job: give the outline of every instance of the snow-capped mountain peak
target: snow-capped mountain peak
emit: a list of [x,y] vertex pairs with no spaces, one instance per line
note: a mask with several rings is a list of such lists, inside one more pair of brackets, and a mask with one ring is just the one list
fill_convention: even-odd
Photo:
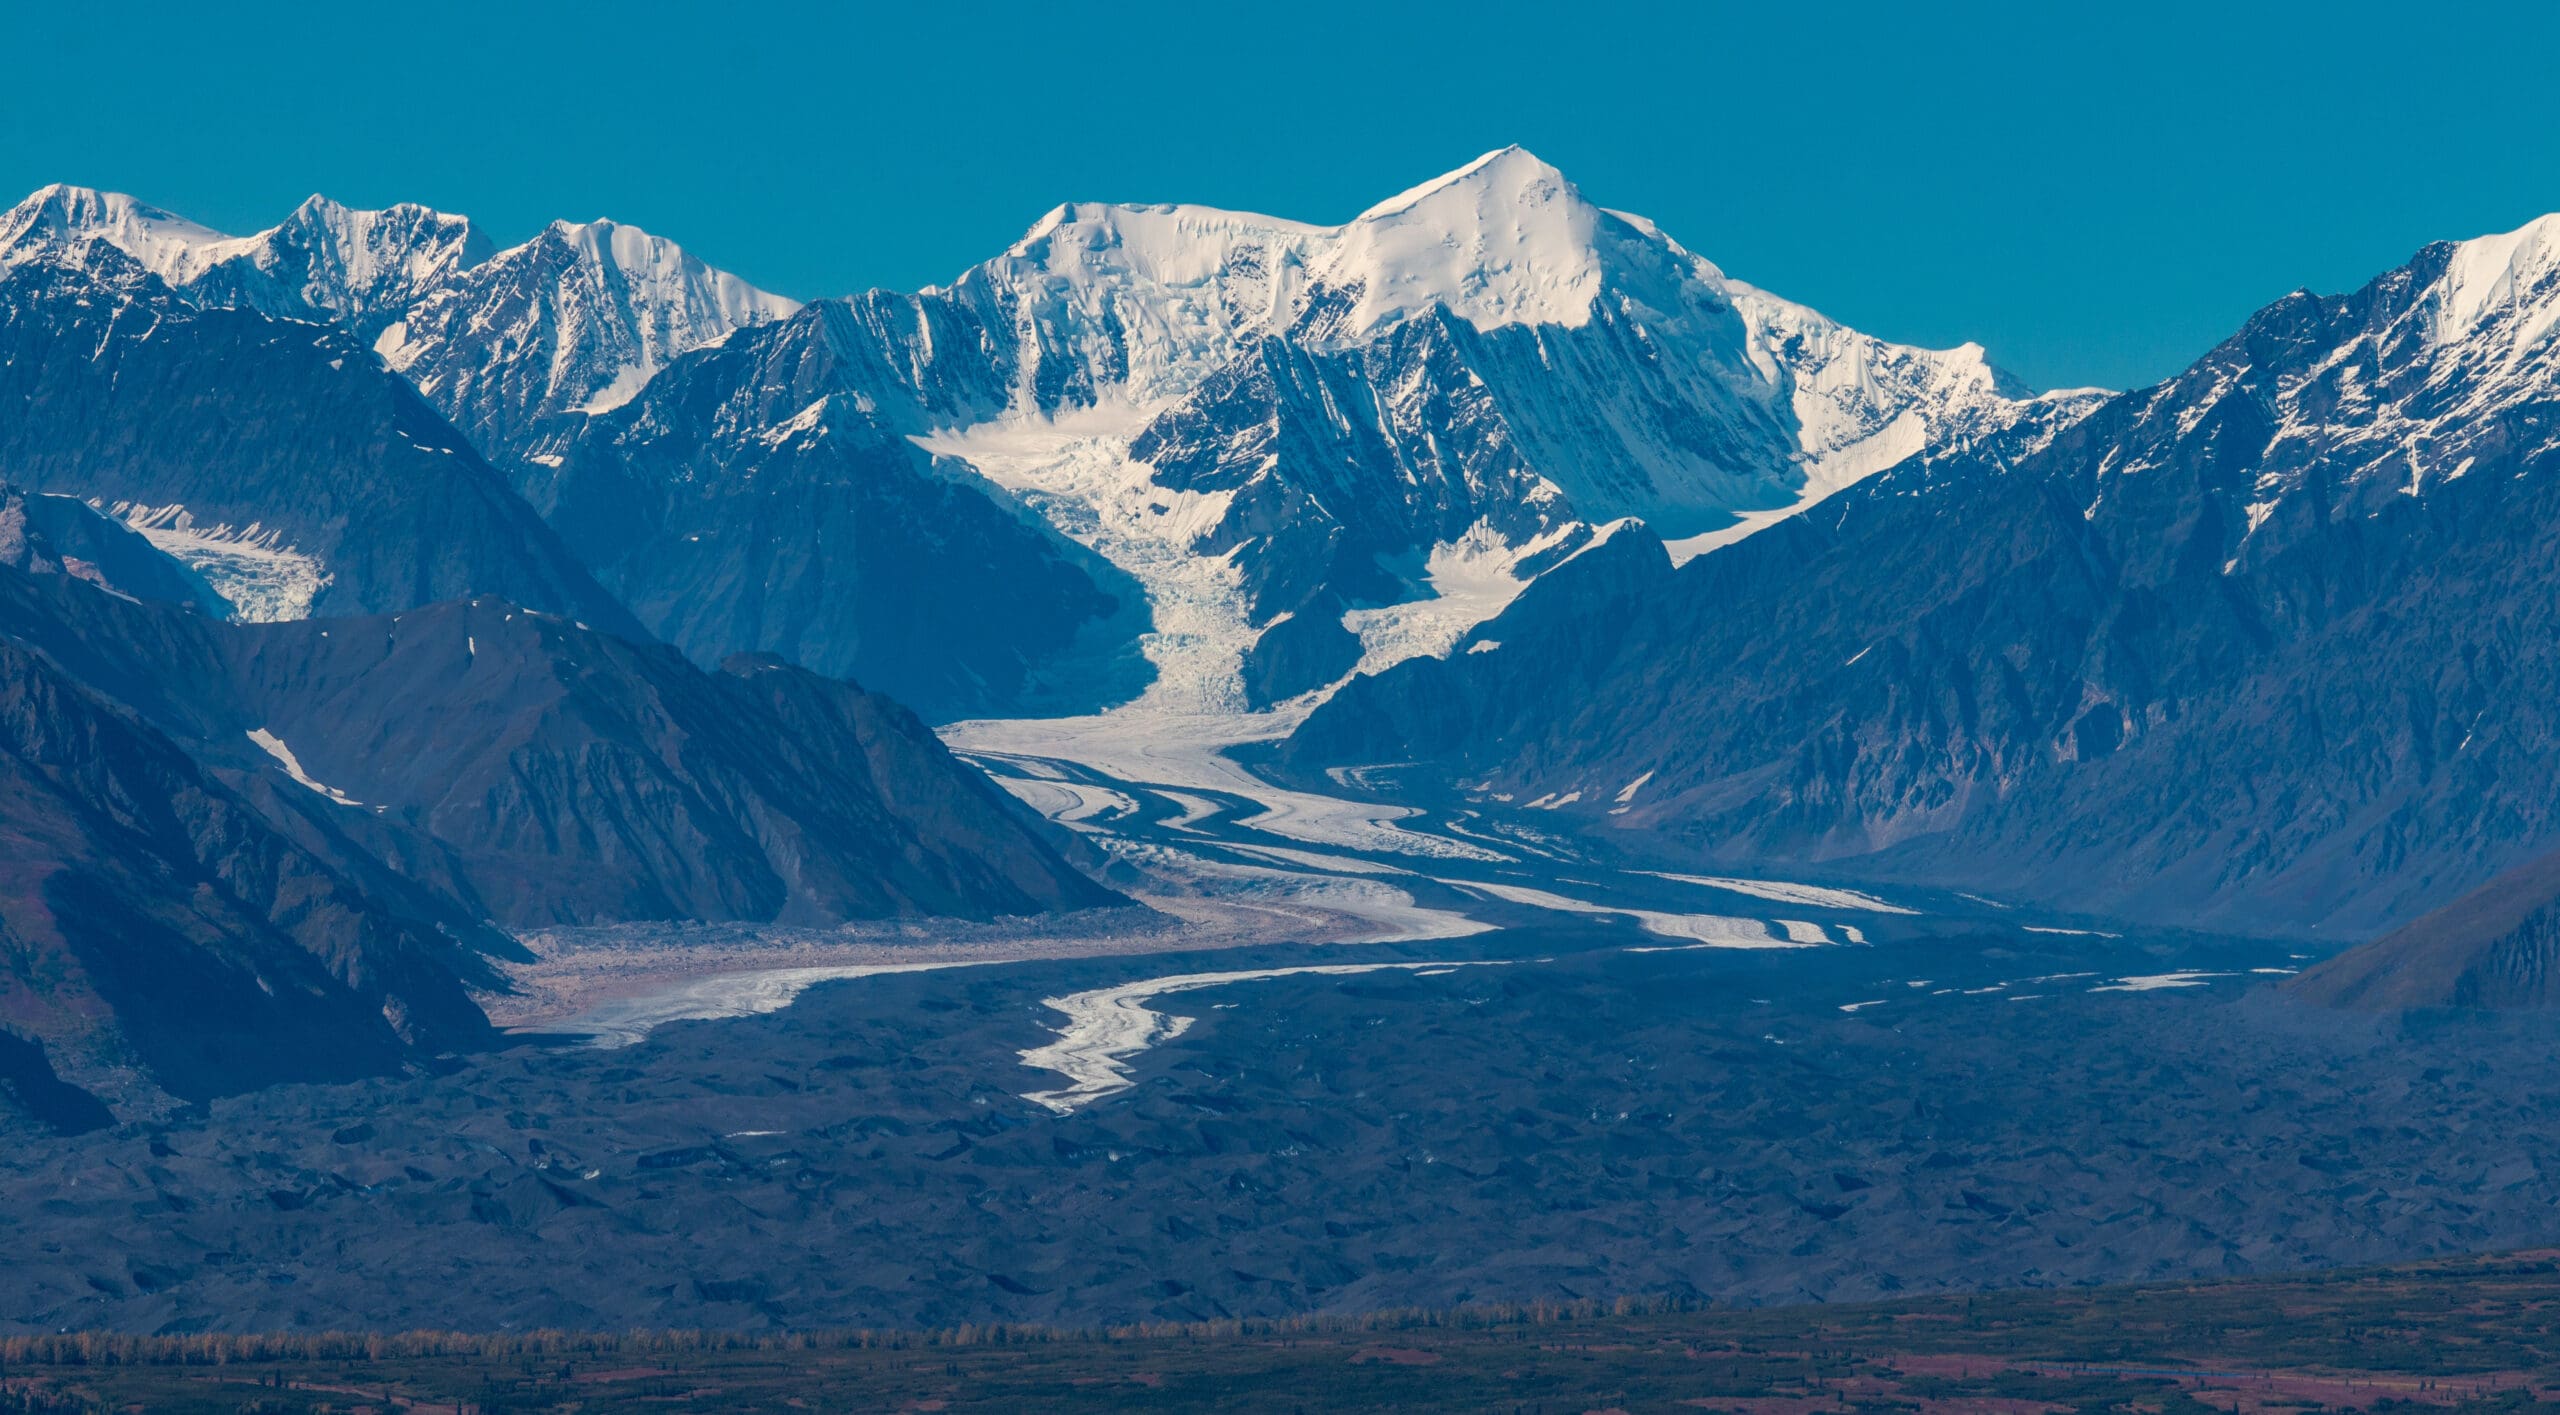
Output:
[[519,244],[500,251],[470,219],[407,202],[369,211],[314,194],[274,226],[246,237],[229,236],[115,193],[52,185],[0,214],[0,272],[34,261],[148,271],[196,306],[251,309],[272,317],[342,325],[366,343],[500,463],[520,473],[590,416],[623,405],[667,363],[746,327],[787,319],[800,305],[710,266],[670,241],[616,221],[556,222]]
[[2560,214],[2550,214],[2509,232],[2487,235],[2456,244],[2440,277],[2431,334],[2437,344],[2454,343],[2497,323],[2513,321],[2508,340],[2518,354],[2560,330]]
[[1075,252],[1116,252],[1113,262],[1161,283],[1178,284],[1210,278],[1218,272],[1211,261],[1215,253],[1239,241],[1295,243],[1322,236],[1327,228],[1272,217],[1197,205],[1070,202],[1050,209],[1007,250],[1006,257],[1050,264],[1073,264]]
[[709,320],[734,328],[788,317],[800,308],[799,302],[764,291],[687,253],[679,244],[629,224],[603,219],[581,223],[555,220],[540,239],[557,240],[573,252],[582,270],[629,284],[652,308],[668,310],[672,317],[660,329]]
[[346,320],[369,333],[399,308],[489,257],[492,246],[467,219],[407,203],[375,211],[353,209],[321,195],[310,196],[279,224],[248,236],[226,235],[117,193],[57,185],[41,189],[0,218],[0,269],[42,257],[82,264],[81,249],[93,243],[114,248],[200,304],[248,306],[273,315]]
[[[1052,209],[1002,254],[896,315],[871,296],[858,323],[891,345],[862,363],[918,381],[919,441],[1050,513],[1056,526],[1140,580],[1163,619],[1185,626],[1153,645],[1160,699],[1214,707],[1279,700],[1463,630],[1456,608],[1499,598],[1451,593],[1431,566],[1464,562],[1512,566],[1493,580],[1523,581],[1607,523],[1638,516],[1687,555],[1732,542],[1949,435],[2003,426],[2030,413],[1976,345],[1938,352],[1887,343],[1730,278],[1644,220],[1603,210],[1534,153],[1508,146],[1327,227],[1202,207],[1071,204]],[[2086,406],[2078,402],[2032,411],[2059,422]]]
[[446,280],[380,332],[374,349],[470,435],[504,459],[536,456],[585,417],[621,407],[664,365],[686,353],[721,342],[738,329],[789,318],[800,306],[702,262],[674,242],[623,223],[599,220],[580,223],[560,221]]
[[298,206],[282,223],[244,242],[246,262],[275,287],[266,299],[249,292],[242,302],[291,310],[295,305],[348,321],[367,334],[434,289],[489,258],[493,245],[468,218],[405,202],[378,210],[355,209],[316,193]]
[[1327,233],[1323,227],[1203,206],[1077,203],[1054,207],[1000,255],[965,272],[951,287],[923,293],[986,307],[988,318],[1013,330],[1022,349],[1019,379],[1027,406],[1053,408],[1057,399],[1154,405],[1188,390],[1232,356],[1239,343],[1285,323],[1305,280],[1306,252]]
[[140,202],[125,194],[54,183],[36,191],[0,217],[0,269],[43,257],[70,258],[82,244],[97,240],[124,252],[154,274],[173,282],[185,280],[239,244],[237,239]]
[[1453,189],[1517,191],[1525,187],[1570,188],[1562,172],[1515,143],[1485,153],[1469,162],[1375,203],[1354,218],[1355,222],[1393,218]]
[[[813,406],[846,407],[975,469],[1143,586],[1165,632],[1156,657],[1165,696],[1218,705],[1286,699],[1393,654],[1446,645],[1465,619],[1623,517],[1703,551],[1784,516],[1951,433],[2015,416],[2014,394],[1974,346],[1934,352],[1885,343],[1730,278],[1643,219],[1603,210],[1552,165],[1518,146],[1499,149],[1330,225],[1187,205],[1062,204],[945,289],[862,295],[795,319],[799,306],[709,266],[673,242],[616,221],[558,222],[496,252],[469,222],[415,206],[365,213],[316,197],[273,230],[236,242],[145,209],[75,210],[48,226],[142,246],[198,300],[348,324],[551,514],[589,468],[562,469],[590,436],[637,448],[707,405],[755,436]],[[677,360],[726,345],[666,409],[641,396]]]
[[1357,295],[1340,331],[1355,337],[1438,306],[1481,330],[1517,324],[1577,327],[1587,321],[1604,279],[1594,236],[1603,217],[1560,171],[1513,145],[1379,203],[1334,233],[1321,269],[1324,285]]
[[2399,516],[2407,507],[2470,503],[2482,494],[2483,470],[2547,456],[2551,411],[2560,401],[2560,214],[2499,234],[2427,246],[2406,263],[2343,295],[2296,291],[2263,308],[2239,331],[2175,378],[2117,401],[2090,427],[2105,449],[2090,459],[2085,518],[2094,525],[2120,527],[2129,541],[2160,532],[2127,509],[2158,502],[2143,485],[2174,469],[2173,485],[2198,485],[2216,501],[2221,574],[2245,577],[2308,547],[2325,556],[2337,526]]

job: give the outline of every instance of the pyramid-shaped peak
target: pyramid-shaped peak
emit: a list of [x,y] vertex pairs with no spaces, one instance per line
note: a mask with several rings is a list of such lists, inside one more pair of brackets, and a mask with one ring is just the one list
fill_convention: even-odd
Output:
[[1358,335],[1437,306],[1484,330],[1511,324],[1581,325],[1605,278],[1596,239],[1603,216],[1553,167],[1517,146],[1504,148],[1375,206],[1345,227],[1321,274],[1328,286],[1359,293],[1344,330]]
[[1561,171],[1516,144],[1489,152],[1458,168],[1382,201],[1360,214],[1358,221],[1383,220],[1429,205],[1445,204],[1539,206],[1561,203],[1580,204],[1579,192]]

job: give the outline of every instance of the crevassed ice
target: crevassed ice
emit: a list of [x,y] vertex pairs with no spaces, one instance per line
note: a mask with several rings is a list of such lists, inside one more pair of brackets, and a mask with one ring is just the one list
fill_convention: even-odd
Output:
[[309,617],[315,598],[333,579],[318,557],[298,550],[284,540],[281,532],[255,522],[236,527],[228,523],[201,526],[182,503],[155,507],[131,502],[98,506],[121,520],[164,553],[195,570],[231,608],[237,621],[258,623],[291,621]]

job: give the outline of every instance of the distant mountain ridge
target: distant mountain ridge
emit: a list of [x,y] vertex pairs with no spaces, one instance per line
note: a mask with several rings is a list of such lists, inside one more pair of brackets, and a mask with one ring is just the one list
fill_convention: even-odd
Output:
[[[122,199],[49,188],[0,223],[0,262],[166,272],[192,300],[273,309],[289,287],[305,309],[381,347],[527,499],[607,598],[705,665],[744,648],[886,687],[936,720],[1144,704],[1207,713],[1315,712],[1283,754],[1301,767],[1420,760],[1442,785],[1663,832],[1728,863],[1778,860],[2023,890],[2230,927],[2369,932],[2480,882],[2553,834],[2531,784],[2543,728],[2507,685],[2536,667],[2514,617],[2539,601],[2531,509],[2550,442],[2559,219],[2427,251],[2353,296],[2280,300],[2180,378],[2137,393],[2026,395],[1970,347],[1934,352],[1886,344],[1730,278],[1641,219],[1599,208],[1533,155],[1505,148],[1330,227],[1196,207],[1066,204],[947,286],[792,305],[619,227],[556,227],[507,252],[486,251],[466,222],[404,207],[369,217],[314,201],[273,232],[233,241]],[[85,492],[152,535],[166,506]],[[2258,780],[2316,792],[2280,812]],[[2392,653],[2428,690],[2370,669]]]
[[[359,212],[315,196],[270,230],[233,238],[115,194],[49,186],[0,216],[0,411],[0,476],[0,564],[103,589],[18,604],[52,673],[159,734],[350,887],[438,928],[640,917],[836,919],[1077,907],[1101,896],[933,742],[921,722],[1140,707],[1214,717],[1302,774],[1375,766],[1416,793],[1539,810],[1714,863],[1948,886],[2157,922],[2350,938],[2392,929],[2560,845],[2560,723],[2547,703],[2560,439],[2560,218],[2425,251],[2348,296],[2290,295],[2154,389],[2029,394],[1971,345],[1932,351],[1884,342],[1731,277],[1642,218],[1602,208],[1533,154],[1506,147],[1331,226],[1179,205],[1063,204],[948,285],[801,303],[767,293],[629,225],[558,223],[500,250],[467,219],[411,205]],[[411,731],[427,712],[473,726],[463,745]]]
[[207,580],[240,618],[265,620],[398,609],[475,592],[497,594],[636,636],[642,631],[463,437],[343,331],[227,308],[196,308],[119,250],[89,251],[77,267],[37,259],[0,274],[0,406],[28,411],[0,420],[0,476],[37,491],[73,495],[119,517]]
[[2560,723],[2536,685],[2560,674],[2542,624],[2560,605],[2560,504],[2560,218],[2510,234],[2431,246],[2351,295],[2280,299],[2175,380],[2115,397],[2058,431],[2004,434],[1929,451],[1784,526],[1675,570],[1666,556],[1630,554],[1618,579],[1542,584],[1455,655],[1355,683],[1315,713],[1286,751],[1300,766],[1419,761],[1409,780],[1548,806],[1665,836],[1721,862],[1936,883],[2148,921],[2356,937],[2421,913],[2560,841]]
[[[695,357],[678,375],[695,416],[643,399],[591,423],[554,485],[528,492],[573,539],[635,500],[678,508],[636,533],[645,560],[750,554],[795,567],[814,555],[813,530],[760,519],[742,542],[734,513],[703,504],[737,486],[795,495],[808,480],[764,468],[824,430],[875,446],[873,484],[921,485],[928,472],[1029,510],[1142,588],[1152,624],[1135,642],[1152,664],[1152,700],[1196,710],[1239,712],[1326,687],[1357,666],[1440,649],[1610,520],[1635,513],[1708,538],[1741,535],[1929,442],[2079,410],[2084,400],[2025,401],[1972,347],[1939,354],[1884,344],[1729,279],[1640,220],[1600,211],[1533,155],[1508,148],[1331,228],[1193,207],[1060,206],[1008,250],[943,287],[822,302]],[[1103,665],[1130,596],[1103,580],[1082,628],[1027,645],[1050,678]],[[807,643],[808,623],[859,617],[851,591],[808,605],[769,602],[729,631],[772,648]],[[857,652],[814,665],[870,676]],[[930,470],[893,446],[901,437],[938,459]],[[745,562],[722,559],[711,578],[743,579]]]
[[0,217],[0,270],[38,260],[80,267],[101,247],[119,251],[196,303],[250,308],[271,316],[344,323],[411,379],[493,459],[519,455],[551,418],[592,405],[611,406],[676,355],[723,339],[737,328],[786,316],[798,306],[700,262],[672,242],[612,221],[553,223],[527,242],[500,250],[468,219],[409,203],[366,212],[314,195],[276,226],[246,237],[228,237],[120,194],[59,185],[40,189]]
[[[1727,277],[1644,221],[1593,206],[1555,169],[1511,147],[1385,201],[1338,228],[1194,207],[1066,204],[949,286],[798,305],[763,293],[627,226],[561,224],[495,253],[465,221],[410,207],[357,213],[316,198],[268,233],[225,238],[122,197],[49,187],[0,220],[0,264],[119,248],[196,299],[342,322],[408,377],[658,632],[706,663],[751,648],[891,687],[934,716],[1079,711],[1133,697],[1227,713],[1259,708],[1448,644],[1608,523],[1639,515],[1691,553],[1748,533],[1934,442],[2075,415],[2086,399],[2029,400],[1972,346],[1939,352],[1885,344]],[[988,583],[1043,585],[1019,627],[962,609]],[[916,642],[951,644],[959,672]]]

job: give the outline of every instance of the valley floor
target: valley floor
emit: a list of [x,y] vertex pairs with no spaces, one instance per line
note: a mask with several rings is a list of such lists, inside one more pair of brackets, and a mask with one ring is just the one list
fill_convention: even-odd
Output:
[[16,1333],[703,1328],[742,1331],[1223,1320],[1644,1294],[1743,1305],[2263,1273],[2540,1245],[2560,1200],[2560,1046],[2543,1027],[2482,1019],[2453,1030],[2303,1009],[2270,986],[2301,960],[2280,944],[2105,934],[1966,901],[1633,871],[1517,817],[1423,814],[1267,787],[1170,729],[1125,732],[1113,756],[1050,750],[1019,726],[1006,738],[955,736],[1021,795],[1087,835],[1143,907],[1111,921],[804,937],[787,931],[639,931],[538,941],[521,1045],[439,1073],[261,1092],[76,1138],[23,1136],[0,1154],[0,1329]]

